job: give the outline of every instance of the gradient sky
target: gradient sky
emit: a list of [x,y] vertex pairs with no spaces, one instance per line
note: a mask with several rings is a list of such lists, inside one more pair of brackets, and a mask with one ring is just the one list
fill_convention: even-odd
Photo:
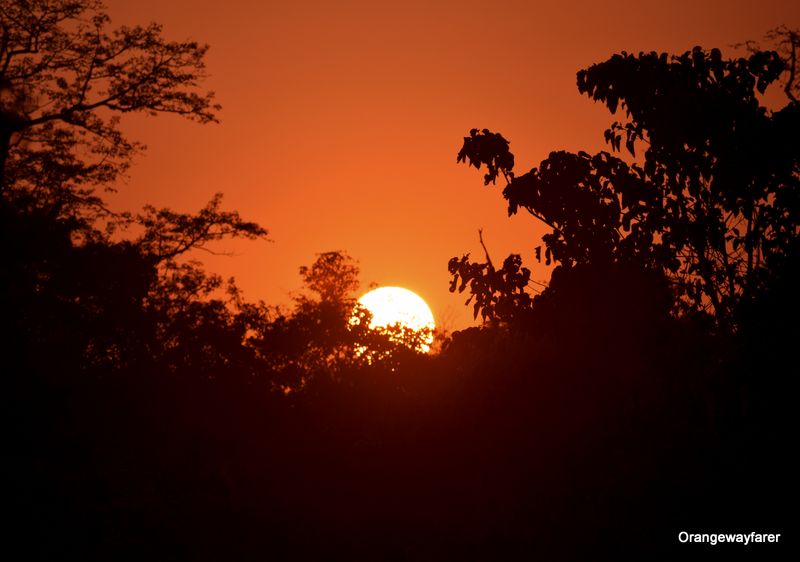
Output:
[[[482,187],[482,174],[454,161],[464,136],[472,126],[501,132],[511,142],[519,174],[538,164],[552,150],[602,150],[602,132],[614,119],[604,108],[577,94],[575,72],[622,50],[683,52],[697,45],[733,53],[730,44],[757,38],[781,23],[800,28],[800,11],[796,0],[638,2],[375,2],[289,2],[182,0],[108,0],[113,24],[160,22],[168,39],[193,39],[210,44],[207,84],[223,106],[219,125],[199,125],[171,116],[125,118],[126,131],[149,147],[111,201],[119,209],[137,209],[146,203],[188,211],[197,210],[217,192],[225,193],[225,204],[269,229],[272,242],[224,242],[215,249],[234,253],[233,257],[199,255],[211,270],[236,279],[248,299],[288,305],[300,285],[298,266],[313,263],[315,253],[343,249],[361,262],[362,284],[399,285],[415,291],[429,303],[439,322],[452,329],[470,325],[472,315],[463,305],[464,297],[448,293],[447,259],[466,252],[482,257],[476,230],[481,228],[495,263],[511,252],[521,253],[530,267],[543,229],[526,213],[508,219],[501,185]],[[549,272],[534,266],[533,279],[546,280]]]

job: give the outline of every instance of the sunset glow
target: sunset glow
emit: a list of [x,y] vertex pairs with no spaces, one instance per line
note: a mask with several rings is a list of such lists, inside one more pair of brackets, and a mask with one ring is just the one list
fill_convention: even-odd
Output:
[[0,0],[0,221],[3,396],[8,430],[5,550],[32,560],[481,560],[696,560],[720,551],[733,560],[755,549],[759,560],[785,560],[791,548],[793,449],[800,326],[800,14],[798,0],[614,3],[581,0],[570,3],[457,1],[223,2],[212,0]]

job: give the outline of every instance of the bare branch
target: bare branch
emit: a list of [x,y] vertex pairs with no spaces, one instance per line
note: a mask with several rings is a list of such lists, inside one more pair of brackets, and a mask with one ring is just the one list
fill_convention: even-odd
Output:
[[492,269],[494,269],[494,266],[490,257],[489,254],[488,250],[484,242],[482,234],[482,229],[479,229],[478,231],[480,243],[484,251],[487,262]]

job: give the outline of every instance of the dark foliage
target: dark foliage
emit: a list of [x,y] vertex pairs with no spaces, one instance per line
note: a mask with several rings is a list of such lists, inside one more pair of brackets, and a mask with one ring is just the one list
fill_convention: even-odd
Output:
[[696,48],[680,56],[653,53],[621,54],[578,73],[578,91],[607,105],[612,114],[623,108],[628,119],[627,123],[614,122],[604,135],[614,151],[619,153],[624,136],[626,150],[635,157],[637,145],[646,145],[640,156],[630,162],[605,151],[597,154],[553,152],[539,167],[515,177],[508,143],[496,133],[472,131],[458,156],[477,166],[486,164],[493,179],[501,171],[508,182],[503,192],[510,216],[523,208],[552,229],[543,238],[546,259],[568,268],[576,264],[633,263],[664,272],[674,286],[676,312],[709,314],[721,327],[735,328],[736,308],[763,291],[774,262],[783,261],[800,227],[798,171],[800,167],[800,106],[792,99],[781,110],[769,111],[759,103],[758,94],[794,68],[773,51],[756,51],[746,58],[724,60],[720,51]]

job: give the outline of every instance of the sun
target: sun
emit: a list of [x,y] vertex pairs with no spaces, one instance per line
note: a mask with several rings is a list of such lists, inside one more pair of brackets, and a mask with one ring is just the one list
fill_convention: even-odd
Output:
[[434,317],[429,307],[422,298],[410,290],[399,287],[382,287],[369,291],[357,301],[373,315],[369,328],[379,328],[396,325],[416,331],[428,329],[420,346],[420,351],[427,353],[433,340],[432,332],[435,327]]

